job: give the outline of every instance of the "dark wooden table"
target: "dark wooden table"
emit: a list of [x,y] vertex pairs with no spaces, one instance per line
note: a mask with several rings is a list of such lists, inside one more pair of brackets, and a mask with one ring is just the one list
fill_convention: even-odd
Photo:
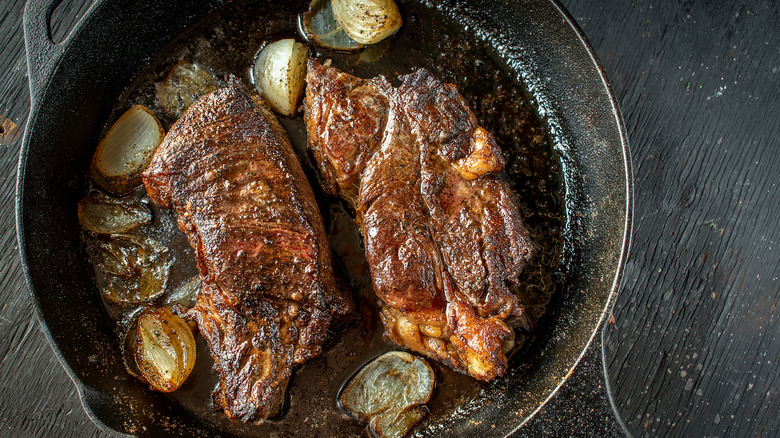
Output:
[[[611,322],[605,329],[604,346],[607,374],[619,415],[634,436],[687,437],[780,437],[780,321],[777,306],[780,295],[780,91],[780,2],[759,0],[736,2],[670,0],[566,0],[562,1],[585,32],[600,57],[622,109],[632,148],[635,179],[635,214],[633,246]],[[16,245],[14,218],[15,173],[22,131],[28,115],[29,100],[21,23],[24,0],[2,0],[0,12],[0,238],[0,437],[106,437],[87,417],[81,407],[76,390],[47,343],[25,286]],[[602,378],[598,348],[592,350],[571,380],[521,435],[616,436],[608,421],[593,421],[591,409],[604,401],[604,393],[589,391],[583,381]],[[65,28],[85,10],[88,0],[72,0],[62,22]]]

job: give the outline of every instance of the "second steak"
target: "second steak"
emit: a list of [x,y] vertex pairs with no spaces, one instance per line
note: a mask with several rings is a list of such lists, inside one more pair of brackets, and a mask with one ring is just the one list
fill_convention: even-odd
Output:
[[491,134],[482,128],[455,87],[442,82],[424,68],[402,78],[402,86],[395,88],[381,76],[366,81],[311,59],[308,65],[305,115],[308,131],[308,142],[323,176],[326,191],[344,198],[354,207],[361,228],[374,288],[380,301],[380,313],[387,335],[395,342],[446,364],[458,371],[486,381],[503,374],[507,366],[506,352],[514,345],[514,325],[530,325],[523,306],[511,289],[535,248],[524,225],[503,171],[504,159]]

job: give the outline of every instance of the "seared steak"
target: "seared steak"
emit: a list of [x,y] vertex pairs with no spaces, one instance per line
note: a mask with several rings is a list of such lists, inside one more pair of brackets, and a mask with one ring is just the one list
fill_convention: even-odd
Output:
[[514,345],[514,326],[530,324],[522,304],[511,289],[535,248],[522,222],[514,195],[507,183],[501,151],[490,133],[478,125],[475,116],[453,85],[444,84],[424,68],[402,78],[402,86],[395,88],[381,76],[366,81],[310,59],[308,66],[305,114],[308,131],[308,144],[323,176],[326,192],[345,198],[354,207],[361,229],[386,335],[396,343],[443,362],[458,371],[486,381],[503,374],[507,365],[506,352]]
[[230,417],[259,423],[279,412],[293,365],[301,363],[320,353],[333,317],[349,312],[350,302],[336,287],[332,270],[331,255],[321,218],[311,189],[283,129],[265,104],[250,97],[235,78],[228,87],[204,96],[190,107],[171,129],[158,149],[143,176],[149,195],[160,207],[176,209],[179,226],[196,252],[203,288],[195,306],[186,315],[196,320],[209,345],[221,382],[214,394],[215,405]]

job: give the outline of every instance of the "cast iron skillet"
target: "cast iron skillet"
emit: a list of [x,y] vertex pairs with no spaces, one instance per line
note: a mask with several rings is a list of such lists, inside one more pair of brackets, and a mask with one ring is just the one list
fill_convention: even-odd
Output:
[[[96,293],[92,272],[81,242],[75,205],[85,192],[87,168],[99,133],[122,90],[156,50],[195,19],[227,1],[97,0],[62,44],[51,43],[48,23],[58,0],[28,0],[23,18],[32,106],[19,162],[16,205],[18,242],[27,280],[48,340],[77,387],[85,409],[98,426],[115,433],[143,436],[221,436],[218,431],[133,379],[128,379],[114,334]],[[570,16],[554,0],[476,1],[441,0],[429,2],[490,42],[496,54],[528,89],[537,102],[562,159],[565,182],[566,243],[571,269],[563,292],[555,296],[531,346],[534,359],[464,408],[457,414],[418,434],[425,436],[504,436],[518,429],[557,391],[598,333],[611,309],[630,242],[632,177],[626,133],[614,97],[588,43]]]

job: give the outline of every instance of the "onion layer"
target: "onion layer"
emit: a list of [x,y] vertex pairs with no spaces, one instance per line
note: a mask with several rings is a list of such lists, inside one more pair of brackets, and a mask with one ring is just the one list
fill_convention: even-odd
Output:
[[179,61],[171,69],[163,81],[157,85],[156,98],[166,112],[178,118],[193,103],[201,96],[217,89],[219,84],[215,75],[205,68],[198,65]]
[[374,44],[380,42],[394,33],[402,26],[402,20],[400,12],[394,0],[331,0],[334,16],[346,33],[357,42],[365,44]]
[[345,387],[339,397],[339,403],[351,416],[363,421],[368,421],[373,433],[380,438],[388,437],[403,436],[426,415],[427,409],[422,405],[430,399],[433,390],[435,379],[433,371],[423,359],[405,352],[391,351],[379,357],[363,367]]
[[132,230],[141,225],[150,224],[152,220],[151,211],[144,205],[136,201],[126,201],[106,196],[95,195],[83,198],[78,204],[78,214],[80,223],[86,229],[97,234],[107,234],[124,233]]
[[335,50],[351,51],[362,49],[364,45],[356,41],[349,36],[335,19],[330,0],[313,0],[310,5],[309,10],[300,17],[300,24],[301,30],[308,40],[322,47]]
[[168,249],[154,239],[137,236],[123,235],[115,235],[108,239],[99,238],[89,242],[90,250],[96,269],[97,279],[104,297],[109,302],[116,304],[143,303],[155,300],[164,293],[169,275],[172,260]]
[[174,314],[166,307],[150,307],[141,311],[136,320],[135,332],[136,336],[134,356],[136,365],[141,378],[147,382],[153,389],[164,392],[170,392],[179,388],[184,382],[194,368],[196,356],[196,344],[193,334],[186,322]]
[[112,126],[106,135],[99,143],[91,163],[89,175],[100,186],[114,193],[121,194],[127,192],[140,182],[140,174],[147,166],[155,150],[162,140],[165,133],[158,119],[145,107],[141,105],[135,105],[125,112]]
[[195,276],[168,295],[164,299],[164,305],[171,306],[180,305],[188,308],[193,306],[197,297],[201,291],[202,283],[199,276]]
[[253,70],[257,91],[264,97],[274,111],[287,116],[292,116],[297,108],[300,99],[303,93],[305,77],[305,67],[308,54],[307,49],[303,44],[296,42],[292,39],[283,39],[269,44],[260,51],[255,62]]

